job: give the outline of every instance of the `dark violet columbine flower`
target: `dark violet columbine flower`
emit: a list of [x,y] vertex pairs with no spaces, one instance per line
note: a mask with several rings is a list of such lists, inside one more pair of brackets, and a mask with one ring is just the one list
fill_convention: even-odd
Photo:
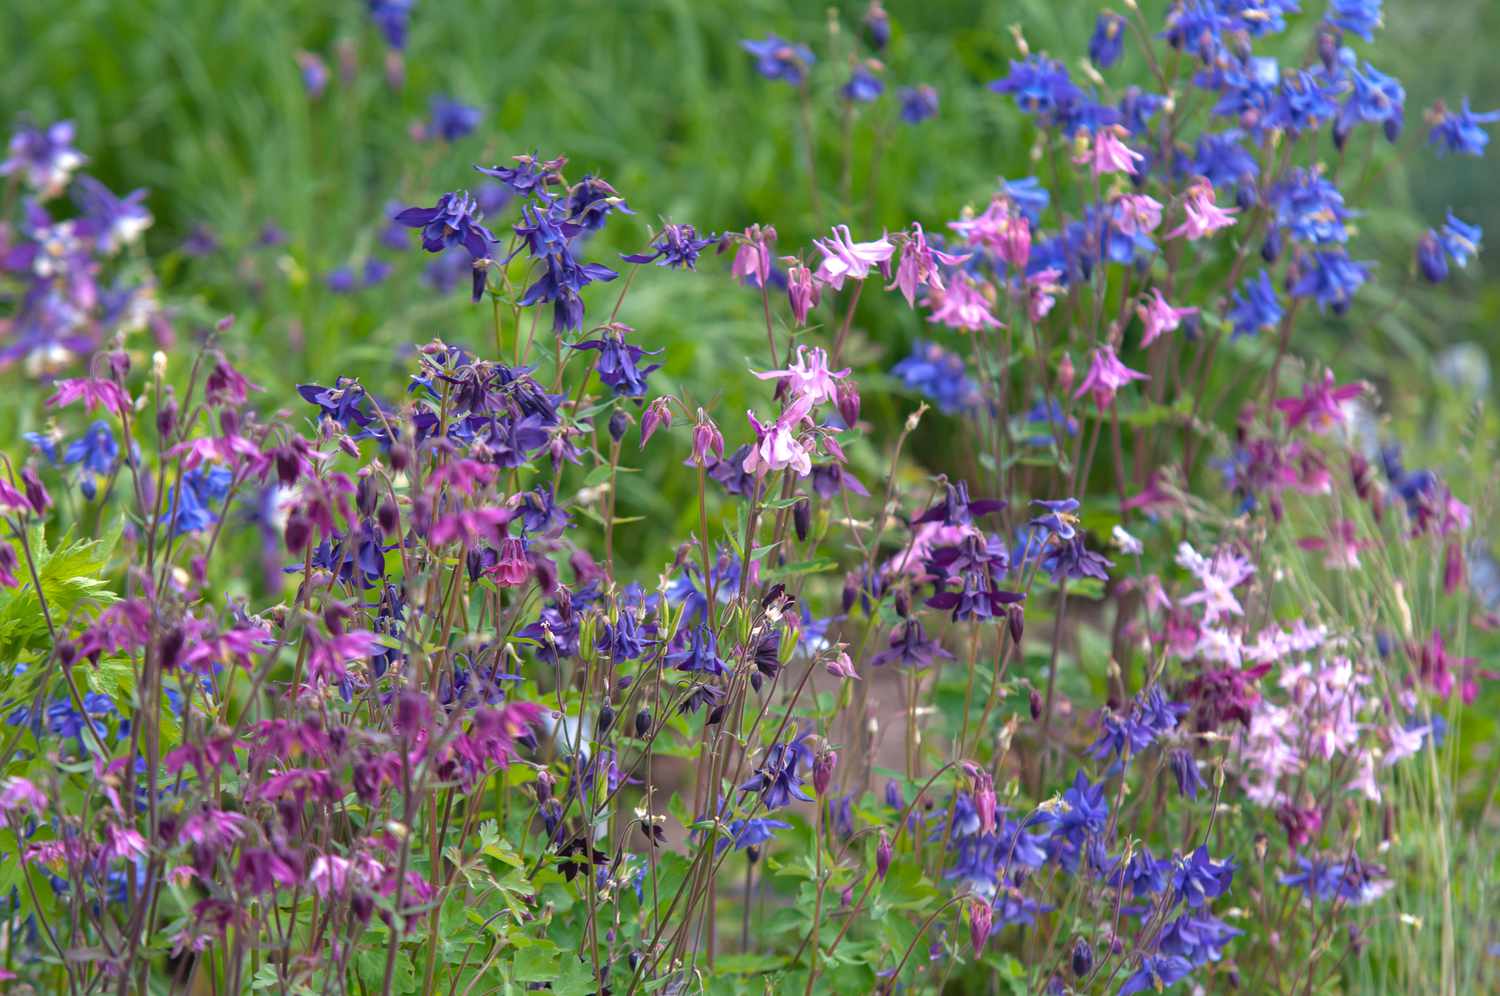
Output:
[[1134,898],[1140,899],[1163,892],[1167,887],[1173,867],[1170,861],[1156,859],[1146,847],[1133,852],[1123,867],[1117,867],[1107,881],[1110,886],[1117,889],[1128,888]]
[[524,241],[532,258],[545,262],[546,270],[525,292],[518,303],[523,307],[550,301],[554,306],[554,331],[578,330],[583,325],[584,307],[580,292],[589,283],[610,281],[619,276],[615,271],[601,264],[581,262],[573,253],[572,240],[585,230],[582,223],[568,216],[566,204],[562,199],[546,197],[544,209],[529,203],[522,208],[522,222],[514,226],[514,230]]
[[1247,278],[1240,288],[1232,293],[1232,305],[1228,316],[1233,325],[1233,336],[1250,335],[1274,329],[1283,318],[1283,311],[1275,288],[1267,272],[1263,269],[1253,278]]
[[1185,901],[1190,908],[1196,909],[1227,891],[1233,879],[1235,867],[1231,860],[1216,862],[1210,858],[1206,846],[1200,846],[1187,858],[1179,858],[1174,862],[1173,883],[1178,901]]
[[654,263],[659,266],[678,269],[695,269],[698,257],[702,249],[718,241],[718,237],[712,235],[699,239],[695,228],[690,224],[679,224],[666,223],[662,233],[651,245],[652,252],[640,254],[621,254],[624,261],[637,264]]
[[646,392],[646,377],[658,368],[660,364],[653,364],[642,369],[637,366],[644,355],[654,355],[659,351],[647,351],[635,345],[626,343],[624,336],[630,329],[617,323],[606,328],[601,338],[570,344],[572,349],[600,351],[597,368],[601,381],[612,388],[618,396],[638,397]]
[[1102,581],[1108,581],[1108,569],[1113,566],[1111,561],[1099,554],[1087,549],[1082,536],[1075,535],[1073,539],[1048,546],[1039,565],[1048,572],[1054,582],[1060,582],[1064,577],[1076,580],[1089,577]]
[[1326,15],[1327,22],[1340,29],[1357,35],[1367,42],[1373,40],[1373,31],[1381,25],[1381,12],[1382,0],[1330,0]]
[[862,62],[855,65],[848,81],[840,90],[841,97],[852,103],[872,103],[884,92],[885,83],[876,76],[871,64]]
[[1370,278],[1372,263],[1352,261],[1343,248],[1333,250],[1318,250],[1303,256],[1297,263],[1297,278],[1290,291],[1294,297],[1313,297],[1322,309],[1331,309],[1335,315],[1343,315],[1348,311],[1353,294]]
[[717,653],[715,634],[705,621],[690,632],[680,631],[674,641],[674,649],[666,655],[666,662],[679,670],[716,676],[727,674],[727,669]]
[[392,49],[400,50],[405,48],[411,13],[415,0],[369,0],[368,4],[371,17]]
[[43,129],[23,124],[10,139],[7,158],[0,162],[0,176],[17,176],[44,200],[60,194],[67,186],[74,171],[87,160],[73,147],[74,127],[71,121],[60,121]]
[[573,220],[589,231],[597,231],[603,227],[608,216],[617,211],[626,214],[634,214],[625,200],[612,185],[601,178],[588,174],[569,189],[566,200],[567,209]]
[[936,116],[939,109],[939,95],[935,88],[925,83],[912,87],[902,88],[898,93],[901,119],[906,123],[915,125]]
[[741,41],[741,47],[756,58],[756,70],[767,79],[774,81],[781,80],[798,87],[805,82],[808,70],[817,61],[811,50],[805,45],[789,42],[773,34],[760,41],[748,40]]
[[1115,996],[1131,996],[1137,992],[1160,993],[1183,979],[1191,972],[1192,966],[1186,959],[1172,955],[1142,956],[1138,970],[1127,977]]
[[1168,765],[1177,783],[1180,795],[1196,800],[1198,794],[1205,786],[1196,761],[1189,750],[1179,748],[1171,751],[1168,756]]
[[451,192],[442,196],[433,208],[409,207],[393,218],[398,224],[421,229],[423,250],[432,253],[439,253],[455,245],[462,245],[469,255],[473,269],[472,299],[477,302],[482,296],[486,279],[486,269],[495,240],[493,233],[480,223],[483,215],[477,204],[467,192]]
[[1099,13],[1088,47],[1090,61],[1100,69],[1109,68],[1118,61],[1123,52],[1124,38],[1126,31],[1126,18],[1109,10]]
[[464,104],[446,97],[435,95],[430,102],[430,118],[425,127],[426,137],[430,140],[440,140],[450,143],[458,141],[472,133],[483,119],[484,113],[481,108]]
[[740,787],[742,791],[761,794],[766,809],[773,810],[790,804],[793,800],[812,801],[812,797],[804,791],[804,783],[798,768],[810,767],[814,759],[813,749],[806,743],[811,731],[805,729],[790,741],[773,745],[768,751],[760,770],[748,781]]
[[914,524],[939,523],[950,526],[970,526],[975,518],[1003,510],[1007,505],[1003,500],[987,499],[970,500],[966,482],[946,483],[944,497],[914,520]]
[[1473,113],[1466,97],[1459,112],[1450,111],[1440,103],[1429,112],[1428,119],[1430,125],[1429,144],[1437,147],[1439,154],[1456,153],[1479,157],[1484,155],[1489,138],[1484,126],[1500,121],[1500,111]]
[[917,619],[909,619],[894,627],[889,639],[887,649],[875,655],[871,660],[871,664],[878,667],[893,663],[912,668],[921,669],[929,666],[937,659],[949,659],[953,656],[942,647],[939,641],[929,638],[922,624]]

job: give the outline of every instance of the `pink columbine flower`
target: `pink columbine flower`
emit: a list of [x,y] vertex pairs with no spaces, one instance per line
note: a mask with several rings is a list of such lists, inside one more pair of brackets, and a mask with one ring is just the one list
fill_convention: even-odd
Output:
[[845,679],[860,680],[860,676],[855,669],[851,659],[846,652],[840,651],[837,655],[831,656],[825,660],[825,670],[832,676]]
[[976,958],[980,955],[991,932],[993,921],[993,910],[988,901],[981,898],[975,898],[970,901],[969,910],[971,942]]
[[1147,347],[1163,334],[1176,330],[1180,326],[1182,318],[1197,314],[1199,309],[1195,307],[1185,308],[1175,308],[1169,304],[1158,288],[1152,288],[1152,299],[1146,305],[1137,305],[1137,313],[1145,327],[1141,342],[1142,347]]
[[1320,550],[1325,552],[1323,566],[1331,570],[1357,569],[1360,565],[1359,551],[1370,546],[1372,541],[1358,539],[1354,522],[1350,520],[1341,520],[1336,523],[1328,536],[1305,537],[1298,540],[1299,547],[1308,550]]
[[1199,177],[1189,188],[1184,208],[1186,217],[1182,225],[1167,234],[1167,238],[1176,238],[1184,235],[1191,241],[1195,241],[1220,229],[1232,226],[1235,222],[1232,216],[1238,209],[1222,209],[1216,205],[1213,185],[1207,180]]
[[1006,196],[995,196],[982,214],[950,223],[949,227],[962,235],[970,244],[985,247],[1017,269],[1024,269],[1029,258],[1031,235],[1029,221]]
[[1002,328],[1006,327],[990,311],[990,302],[972,279],[966,276],[961,276],[942,291],[932,291],[928,296],[934,310],[927,320],[963,331],[977,331],[987,328]]
[[795,320],[799,326],[805,325],[810,310],[818,304],[822,292],[812,271],[794,259],[789,259],[789,267],[787,277],[787,290],[789,302]]
[[1113,221],[1119,232],[1132,237],[1139,234],[1149,234],[1159,226],[1162,218],[1162,205],[1152,197],[1140,194],[1126,194],[1116,199],[1113,208]]
[[1389,767],[1419,752],[1431,728],[1430,725],[1421,725],[1408,729],[1397,724],[1392,724],[1385,728],[1387,746],[1382,759],[1383,766]]
[[1321,433],[1334,426],[1347,422],[1345,403],[1363,394],[1366,385],[1362,381],[1344,385],[1337,385],[1331,371],[1325,371],[1322,381],[1305,385],[1301,397],[1280,398],[1276,402],[1276,407],[1286,414],[1289,429],[1295,429],[1304,422],[1308,422],[1313,432]]
[[754,376],[762,380],[788,379],[789,396],[793,399],[807,398],[812,405],[837,401],[837,380],[849,376],[849,367],[839,371],[829,371],[827,353],[820,347],[809,348],[800,344],[796,351],[796,359],[788,364],[787,369],[764,372],[753,372]]
[[324,854],[315,859],[309,872],[308,880],[311,890],[321,898],[326,899],[331,895],[341,895],[345,890],[348,882],[351,864],[347,859],[331,854]]
[[107,859],[145,857],[148,850],[144,837],[135,829],[111,825],[106,831],[107,838],[102,854]]
[[747,413],[758,439],[742,463],[744,472],[760,477],[769,471],[792,468],[800,478],[811,474],[811,460],[810,449],[797,439],[797,431],[807,418],[813,404],[804,396],[796,400],[769,426],[761,424],[752,411]]
[[730,270],[735,277],[757,287],[764,287],[772,271],[770,245],[775,242],[777,235],[774,227],[754,225],[745,230]]
[[1055,303],[1056,295],[1063,289],[1059,281],[1061,274],[1059,270],[1049,267],[1027,277],[1026,284],[1028,318],[1034,324],[1049,314]]
[[825,257],[813,277],[819,283],[840,291],[846,279],[863,280],[867,278],[871,269],[878,266],[885,278],[890,279],[890,259],[896,248],[885,237],[869,242],[854,242],[847,225],[834,226],[832,238],[815,240],[815,244]]
[[1093,141],[1092,149],[1075,158],[1074,162],[1080,164],[1089,163],[1093,174],[1096,178],[1104,174],[1120,172],[1134,176],[1137,172],[1135,162],[1144,162],[1145,157],[1126,146],[1120,139],[1126,132],[1120,125],[1100,129]]
[[944,291],[944,284],[937,263],[952,266],[960,264],[969,259],[969,254],[954,255],[930,248],[920,223],[913,222],[911,232],[903,243],[895,280],[889,289],[898,288],[910,306],[915,306],[915,297],[918,287],[926,287],[933,291],[940,292]]
[[707,466],[724,457],[724,443],[722,435],[713,420],[706,415],[703,409],[699,407],[693,433],[691,461],[698,466]]
[[500,544],[497,562],[485,571],[486,575],[503,587],[512,587],[524,584],[531,575],[531,565],[522,540],[515,537],[505,536]]
[[47,808],[47,798],[30,780],[19,776],[13,776],[0,783],[0,812],[8,814],[24,808],[40,816]]
[[118,415],[122,415],[131,402],[123,390],[113,382],[95,378],[61,380],[57,384],[57,391],[46,401],[47,407],[64,407],[80,400],[84,403],[86,410],[91,413],[101,406]]
[[1106,345],[1093,351],[1091,367],[1074,394],[1075,399],[1087,393],[1091,394],[1101,412],[1112,404],[1119,389],[1132,381],[1149,379],[1148,375],[1125,367],[1118,358],[1113,347]]

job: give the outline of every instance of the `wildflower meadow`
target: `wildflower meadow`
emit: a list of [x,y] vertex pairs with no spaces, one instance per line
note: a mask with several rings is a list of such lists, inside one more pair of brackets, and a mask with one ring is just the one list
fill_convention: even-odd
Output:
[[9,79],[0,94],[0,638],[0,989],[33,994],[976,993],[1468,994],[1500,991],[1500,602],[1493,332],[1500,302],[1484,268],[1500,78],[1474,66],[1499,25],[1487,4],[1354,0],[1076,0],[1008,4],[565,2],[457,6],[429,0],[17,3],[0,21]]

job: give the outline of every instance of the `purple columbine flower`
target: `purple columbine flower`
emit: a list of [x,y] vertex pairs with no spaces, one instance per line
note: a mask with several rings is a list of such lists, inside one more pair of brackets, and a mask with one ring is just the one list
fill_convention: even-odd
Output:
[[647,351],[635,345],[626,343],[624,336],[630,329],[623,325],[615,324],[606,329],[601,338],[570,344],[571,349],[600,351],[597,368],[601,380],[612,388],[617,395],[636,397],[643,395],[646,390],[646,377],[658,368],[660,364],[653,364],[642,369],[637,366],[643,356],[654,355],[660,351]]
[[1235,867],[1231,860],[1217,862],[1211,859],[1205,846],[1199,846],[1189,857],[1176,859],[1173,876],[1173,884],[1178,901],[1185,901],[1190,908],[1196,909],[1227,891],[1233,879]]
[[869,63],[859,63],[853,69],[849,80],[840,90],[841,97],[852,103],[871,103],[878,99],[884,91],[885,85],[874,72]]
[[7,158],[0,162],[0,176],[18,176],[44,200],[57,195],[67,186],[72,175],[87,159],[72,146],[75,133],[72,121],[61,121],[42,129],[23,124],[10,139]]
[[652,252],[640,254],[621,254],[624,261],[636,264],[654,263],[660,267],[695,270],[698,257],[702,249],[717,242],[719,237],[712,235],[699,239],[695,228],[690,224],[678,225],[667,222],[662,233],[652,244]]
[[372,19],[392,48],[398,50],[405,48],[411,13],[415,0],[369,0],[368,6]]
[[936,116],[939,110],[939,95],[935,88],[925,83],[912,87],[902,88],[898,93],[901,119],[906,123],[915,125]]
[[1190,973],[1192,966],[1186,959],[1172,955],[1158,956],[1147,955],[1142,957],[1138,969],[1124,981],[1116,996],[1131,996],[1136,993],[1145,992],[1159,993],[1180,981]]
[[421,230],[423,250],[432,253],[439,253],[455,245],[461,245],[469,254],[473,270],[472,299],[477,302],[482,297],[486,279],[486,267],[496,240],[492,232],[480,223],[483,216],[477,204],[466,191],[445,193],[432,208],[410,207],[394,217],[397,223]]
[[430,118],[424,129],[427,139],[439,139],[448,143],[456,142],[472,133],[483,119],[484,113],[480,107],[467,105],[443,96],[434,96],[430,102]]
[[1437,148],[1440,154],[1457,153],[1479,157],[1484,155],[1489,138],[1484,126],[1500,121],[1500,111],[1477,113],[1472,112],[1468,98],[1464,98],[1460,112],[1451,112],[1440,104],[1429,113],[1428,118],[1430,124],[1429,143]]
[[1088,47],[1090,61],[1098,68],[1103,69],[1113,66],[1123,53],[1126,20],[1122,15],[1109,11],[1099,13]]
[[789,42],[773,34],[760,41],[748,40],[741,41],[741,47],[756,58],[756,70],[768,80],[786,82],[799,87],[805,82],[808,70],[817,60],[807,45]]
[[790,804],[792,800],[812,801],[812,797],[805,792],[802,777],[799,773],[799,767],[810,766],[813,760],[813,750],[805,743],[811,731],[805,729],[790,741],[773,745],[768,751],[760,770],[740,788],[744,792],[760,793],[765,807],[770,811]]

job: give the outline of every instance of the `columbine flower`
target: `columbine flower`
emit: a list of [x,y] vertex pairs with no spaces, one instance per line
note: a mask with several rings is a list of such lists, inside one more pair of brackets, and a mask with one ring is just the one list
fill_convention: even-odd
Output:
[[1215,862],[1209,857],[1206,846],[1199,846],[1188,858],[1177,858],[1174,868],[1173,884],[1179,901],[1185,901],[1190,908],[1197,908],[1227,891],[1233,878],[1235,867],[1232,861]]
[[1333,134],[1336,143],[1341,149],[1356,123],[1380,124],[1389,142],[1396,142],[1402,130],[1404,115],[1405,92],[1399,81],[1379,71],[1367,62],[1362,70],[1349,66],[1348,73],[1353,85],[1335,124]]
[[1267,272],[1262,269],[1255,278],[1248,279],[1232,296],[1233,305],[1228,316],[1233,324],[1235,337],[1272,329],[1282,320],[1283,312],[1274,286]]
[[809,476],[812,468],[810,448],[798,440],[796,433],[804,421],[808,421],[813,402],[804,396],[792,402],[780,416],[769,426],[761,424],[753,412],[746,412],[756,435],[756,442],[742,461],[745,473],[760,477],[770,471],[791,468],[801,477]]
[[765,287],[773,271],[770,248],[777,238],[775,229],[770,226],[753,225],[745,230],[740,240],[731,268],[732,275],[739,279],[756,287]]
[[1132,237],[1149,234],[1159,226],[1162,218],[1162,205],[1152,197],[1140,194],[1129,194],[1121,196],[1114,201],[1111,212],[1111,223],[1123,235]]
[[1109,68],[1117,62],[1123,52],[1126,23],[1125,18],[1117,13],[1106,11],[1098,14],[1094,31],[1090,39],[1088,48],[1090,61],[1100,69]]
[[1325,371],[1321,382],[1314,382],[1304,386],[1302,397],[1279,398],[1274,405],[1286,415],[1289,429],[1296,429],[1305,421],[1315,433],[1322,433],[1335,426],[1344,424],[1348,419],[1346,403],[1360,396],[1367,389],[1364,381],[1340,386],[1336,384],[1331,371]]
[[805,81],[808,69],[817,61],[812,52],[806,45],[789,42],[773,34],[760,41],[748,40],[741,41],[741,47],[756,58],[756,70],[768,80],[787,82],[798,87]]
[[937,91],[929,85],[921,84],[915,87],[903,88],[898,94],[900,105],[900,118],[907,123],[915,125],[936,116],[939,109],[939,97]]
[[1092,173],[1096,178],[1104,174],[1120,172],[1133,176],[1137,174],[1136,162],[1145,162],[1145,157],[1126,146],[1120,139],[1127,133],[1122,127],[1117,125],[1100,129],[1093,138],[1091,151],[1086,148],[1073,162],[1080,164],[1089,163]]
[[872,103],[884,92],[884,83],[875,74],[875,69],[879,64],[872,61],[856,63],[849,80],[840,91],[841,96],[852,103]]
[[698,257],[702,249],[716,242],[719,237],[711,235],[705,238],[698,239],[696,229],[690,224],[678,225],[667,222],[662,233],[652,244],[653,252],[641,254],[622,254],[622,260],[637,264],[655,263],[659,266],[680,269],[695,269]]
[[964,237],[970,244],[987,248],[1018,270],[1024,270],[1030,257],[1031,245],[1031,224],[1022,207],[1007,193],[994,197],[983,213],[949,223],[949,227]]
[[971,942],[974,954],[976,958],[980,956],[991,931],[993,923],[993,909],[987,900],[976,898],[969,902],[969,913]]
[[477,301],[482,297],[486,276],[485,271],[495,239],[494,235],[480,223],[482,215],[477,203],[465,192],[452,192],[442,196],[433,208],[410,207],[393,218],[397,223],[422,230],[423,250],[437,254],[454,245],[461,245],[469,254],[473,267],[473,300]]
[[1149,376],[1125,367],[1118,358],[1112,346],[1106,345],[1093,351],[1090,369],[1074,394],[1075,399],[1091,393],[1098,409],[1102,412],[1112,404],[1119,389],[1132,381],[1149,380]]
[[483,118],[483,110],[445,97],[434,95],[430,102],[430,120],[425,126],[425,134],[428,139],[439,139],[448,143],[456,142],[472,133]]
[[1455,113],[1447,109],[1440,103],[1427,115],[1430,126],[1429,144],[1436,146],[1440,154],[1457,153],[1479,157],[1484,155],[1489,138],[1484,126],[1500,120],[1500,111],[1475,114],[1471,111],[1468,98],[1464,98],[1460,112]]
[[304,87],[310,100],[315,101],[319,100],[325,91],[330,79],[330,74],[326,64],[316,54],[305,51],[298,51],[295,56],[301,74]]
[[81,176],[73,188],[73,197],[84,213],[81,227],[97,240],[100,249],[106,253],[112,253],[137,241],[143,232],[152,224],[153,218],[143,203],[147,191],[138,189],[122,198],[116,196],[103,184],[89,176]]
[[514,167],[495,166],[491,167],[474,166],[476,171],[499,180],[519,195],[526,196],[545,193],[546,187],[562,183],[560,172],[566,163],[566,157],[558,157],[551,160],[541,160],[535,155],[520,155],[512,158],[518,165]]
[[867,278],[872,267],[878,266],[885,277],[890,278],[890,259],[896,249],[885,237],[871,242],[853,242],[847,225],[834,226],[832,238],[815,240],[815,244],[825,257],[814,274],[815,281],[841,291],[846,278],[862,281]]
[[806,324],[808,312],[819,303],[821,290],[815,274],[793,258],[787,276],[787,285],[788,299],[795,320],[799,326]]
[[807,346],[799,345],[796,351],[796,358],[786,369],[764,372],[752,372],[755,377],[762,380],[787,380],[790,400],[807,399],[812,406],[837,400],[838,392],[836,381],[849,376],[849,367],[839,371],[829,371],[827,353],[820,347],[814,347],[809,351]]
[[814,759],[813,751],[806,741],[811,732],[805,730],[788,742],[775,744],[767,751],[766,758],[756,775],[739,788],[743,791],[760,793],[766,809],[775,809],[788,805],[794,799],[811,802],[813,798],[803,790],[803,780],[798,768],[811,765]]
[[1142,347],[1147,347],[1163,334],[1176,330],[1180,326],[1182,318],[1198,314],[1199,309],[1195,307],[1185,308],[1174,308],[1167,301],[1159,289],[1153,288],[1151,300],[1146,304],[1137,306],[1137,314],[1143,323],[1144,329],[1141,342]]
[[46,401],[47,407],[65,407],[82,400],[86,411],[91,413],[101,406],[118,416],[124,416],[132,401],[119,386],[112,382],[96,378],[58,380],[55,393]]
[[1213,185],[1205,179],[1199,178],[1188,189],[1187,198],[1184,204],[1185,220],[1181,225],[1167,234],[1167,238],[1187,237],[1192,242],[1221,229],[1235,224],[1232,216],[1237,209],[1222,209],[1215,204]]
[[970,255],[953,255],[931,248],[920,224],[914,222],[910,233],[902,244],[900,257],[892,287],[899,288],[910,306],[915,306],[915,295],[918,287],[925,287],[938,292],[944,291],[944,287],[938,263],[953,267],[966,261]]
[[72,145],[74,137],[74,127],[71,121],[60,121],[42,130],[25,124],[9,139],[8,158],[0,162],[0,176],[18,176],[44,200],[56,196],[66,188],[72,175],[86,160]]
[[934,307],[928,321],[964,331],[979,331],[986,328],[1002,328],[1006,327],[991,313],[989,299],[981,292],[979,284],[962,273],[943,290],[929,290],[929,303]]
[[658,368],[660,364],[653,364],[641,370],[637,365],[643,356],[652,355],[659,351],[648,351],[625,341],[624,335],[632,330],[618,322],[606,327],[601,338],[570,344],[570,348],[582,350],[598,350],[600,354],[597,366],[600,380],[611,387],[618,396],[637,397],[646,392],[646,377]]
[[416,0],[369,0],[370,15],[392,49],[402,50],[405,46],[411,11]]

